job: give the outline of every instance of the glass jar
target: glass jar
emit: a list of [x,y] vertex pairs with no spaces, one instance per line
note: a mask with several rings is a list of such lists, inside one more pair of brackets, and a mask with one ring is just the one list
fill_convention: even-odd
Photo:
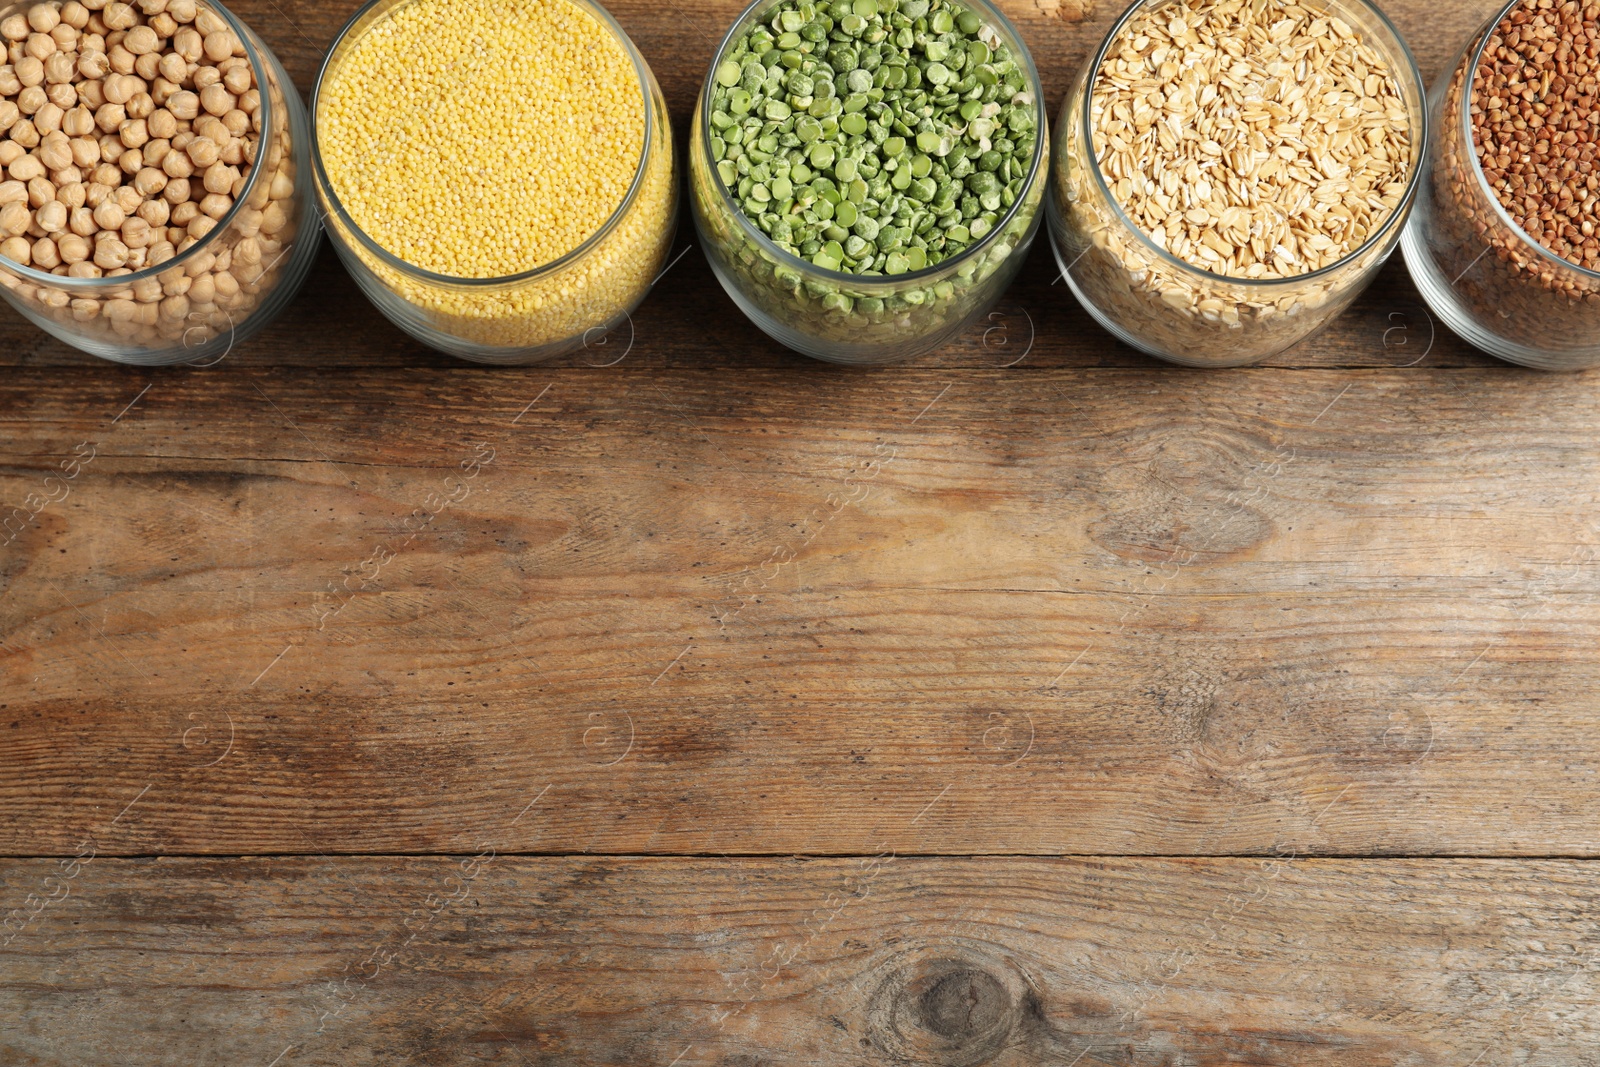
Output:
[[[352,221],[333,190],[322,157],[319,134],[314,138],[313,151],[317,190],[327,231],[343,262],[370,300],[390,321],[426,345],[470,361],[497,364],[529,364],[566,354],[598,341],[632,314],[664,269],[675,231],[677,200],[672,139],[664,97],[648,65],[626,33],[603,7],[588,0],[569,0],[596,19],[620,44],[633,64],[644,105],[644,142],[637,171],[622,201],[604,224],[580,246],[553,262],[513,276],[484,279],[451,277],[416,267],[382,247]],[[312,100],[313,127],[318,128],[319,102],[325,84],[361,37],[412,0],[369,0],[341,30],[319,72]]]
[[1549,371],[1600,366],[1600,275],[1549,252],[1510,217],[1489,186],[1474,145],[1469,101],[1472,81],[1497,26],[1523,0],[1513,0],[1485,22],[1429,97],[1437,135],[1430,164],[1431,173],[1402,242],[1409,270],[1429,306],[1455,332],[1484,351],[1511,362]]
[[[283,66],[262,40],[220,3],[197,3],[196,27],[215,19],[241,41],[262,100],[254,128],[259,135],[257,156],[232,207],[209,230],[166,260],[131,271],[125,267],[98,277],[66,277],[0,257],[0,285],[8,302],[30,321],[61,340],[91,354],[119,362],[143,365],[215,362],[278,316],[300,289],[316,256],[320,227],[308,213],[310,182],[300,161],[309,139],[309,126],[302,102]],[[0,9],[0,18],[38,6],[25,2]]]
[[1170,254],[1124,213],[1097,161],[1092,138],[1093,80],[1131,19],[1147,10],[1166,6],[1172,0],[1138,0],[1114,24],[1092,61],[1082,70],[1064,104],[1058,124],[1057,164],[1048,211],[1053,248],[1063,277],[1088,313],[1122,342],[1153,356],[1188,366],[1221,367],[1252,365],[1287,349],[1330,324],[1370,282],[1395,247],[1419,185],[1427,134],[1425,86],[1412,54],[1394,26],[1377,7],[1363,0],[1316,0],[1317,7],[1348,22],[1394,71],[1408,113],[1412,156],[1405,193],[1391,215],[1350,256],[1317,271],[1282,279],[1248,280],[1211,273]]
[[1028,49],[1011,23],[986,0],[961,0],[1010,50],[1039,109],[1028,173],[1021,193],[982,240],[935,266],[894,276],[867,276],[821,268],[780,248],[746,216],[716,172],[711,143],[712,80],[723,56],[775,7],[773,0],[755,0],[738,18],[717,49],[696,108],[690,138],[690,199],[697,231],[715,275],[741,310],[767,334],[796,351],[825,361],[847,364],[881,364],[904,360],[942,347],[993,307],[1018,272],[1037,231],[1049,159],[1049,138],[1040,81]]

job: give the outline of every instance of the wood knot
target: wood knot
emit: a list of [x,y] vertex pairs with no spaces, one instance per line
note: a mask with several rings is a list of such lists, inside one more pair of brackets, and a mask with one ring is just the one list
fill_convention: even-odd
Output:
[[948,945],[934,953],[909,952],[886,962],[877,969],[879,981],[868,1008],[869,1043],[894,1062],[959,1067],[981,1067],[1019,1040],[1019,1030],[1030,1025],[1038,999],[1014,965],[983,950],[955,954]]
[[940,977],[917,998],[917,1007],[922,1025],[940,1037],[961,1041],[970,1041],[1009,1021],[1013,1005],[1003,985],[991,975],[979,970],[960,969]]

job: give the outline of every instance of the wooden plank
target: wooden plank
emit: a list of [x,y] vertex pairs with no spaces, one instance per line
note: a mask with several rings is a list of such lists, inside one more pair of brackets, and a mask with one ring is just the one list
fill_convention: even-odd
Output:
[[[910,813],[950,786],[951,804],[921,825],[923,852],[1260,854],[1279,844],[1338,854],[1595,855],[1600,747],[1591,727],[1599,625],[1594,514],[1600,398],[1571,379],[1498,368],[1410,371],[1184,374],[1160,381],[1129,369],[837,372],[761,369],[717,383],[653,356],[609,370],[405,375],[383,385],[340,373],[174,372],[140,395],[141,375],[65,377],[48,386],[26,367],[0,385],[8,442],[0,500],[64,490],[4,550],[0,697],[0,851],[59,854],[147,786],[153,789],[106,849],[121,852],[452,851],[478,812],[555,782],[561,813],[514,847],[550,851],[862,852],[881,813]],[[95,458],[66,484],[44,480],[85,439]]]
[[[879,856],[854,860],[659,860],[572,858],[285,859],[118,861],[98,855],[69,879],[50,861],[5,863],[6,895],[64,893],[0,951],[0,1059],[15,1065],[223,1063],[286,1067],[314,1064],[778,1065],[961,1064],[1168,1067],[1175,1064],[1370,1067],[1488,1064],[1593,1065],[1600,1042],[1600,879],[1592,862],[1220,860],[924,860],[895,855],[902,827],[885,827]],[[465,828],[475,843],[500,841],[516,809],[502,809]]]

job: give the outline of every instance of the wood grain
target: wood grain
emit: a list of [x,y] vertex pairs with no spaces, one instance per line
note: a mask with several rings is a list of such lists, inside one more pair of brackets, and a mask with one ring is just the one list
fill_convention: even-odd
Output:
[[[856,860],[662,860],[571,858],[300,859],[117,861],[99,855],[63,883],[42,887],[56,863],[12,861],[3,866],[7,886],[66,893],[0,952],[0,1059],[12,1065],[225,1063],[283,1067],[318,1064],[736,1065],[965,1065],[1461,1067],[1469,1063],[1582,1067],[1600,1062],[1599,881],[1593,862],[1219,860],[924,860],[895,855],[891,829],[878,856]],[[493,846],[516,809],[485,815],[471,839]]]

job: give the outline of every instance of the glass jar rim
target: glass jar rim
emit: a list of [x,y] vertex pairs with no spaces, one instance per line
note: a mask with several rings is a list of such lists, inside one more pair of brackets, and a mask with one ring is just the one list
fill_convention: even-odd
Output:
[[[1470,58],[1462,81],[1460,109],[1464,152],[1470,157],[1472,172],[1481,192],[1501,221],[1525,244],[1553,266],[1569,269],[1584,277],[1600,281],[1600,271],[1585,267],[1547,249],[1511,217],[1490,185],[1475,146],[1470,107],[1472,87],[1489,42],[1501,22],[1527,0],[1509,0],[1483,27],[1475,46],[1469,44]],[[1444,93],[1449,93],[1449,82],[1460,68],[1459,63],[1457,68],[1445,73]]]
[[372,25],[418,0],[366,0],[335,36],[319,68],[310,98],[311,138],[310,154],[319,191],[327,198],[331,214],[336,214],[364,248],[379,258],[383,264],[422,283],[467,288],[490,287],[524,283],[560,271],[587,255],[617,227],[639,196],[655,144],[655,106],[650,88],[654,77],[636,45],[611,14],[596,0],[569,0],[595,17],[619,43],[632,64],[643,105],[643,138],[637,171],[618,206],[598,229],[575,248],[556,259],[517,274],[487,278],[460,277],[431,271],[407,262],[383,247],[352,219],[339,198],[326,171],[320,149],[318,107],[323,86],[332,69],[336,52],[363,19],[383,4],[390,5]]
[[213,241],[226,234],[237,217],[247,204],[265,169],[262,163],[279,118],[273,108],[264,58],[252,42],[252,35],[244,23],[217,0],[197,0],[201,7],[219,15],[242,43],[256,79],[262,116],[256,163],[252,165],[243,190],[209,233],[187,249],[158,264],[149,265],[127,275],[78,278],[53,273],[0,258],[0,268],[17,272],[30,282],[60,288],[67,291],[89,291],[103,288],[130,286],[183,266],[208,251]]
[[[734,200],[719,175],[713,175],[713,185],[742,230],[764,251],[778,259],[779,264],[829,282],[856,289],[871,286],[899,287],[927,278],[940,278],[987,249],[1006,232],[1023,206],[1027,197],[1021,194],[986,236],[954,257],[916,271],[895,275],[869,275],[824,269],[781,248],[746,216],[742,206]],[[953,0],[978,11],[985,20],[1004,29],[1013,42],[1033,94],[1038,115],[1034,150],[1023,189],[1025,195],[1037,183],[1048,148],[1048,127],[1041,80],[1026,42],[1007,17],[987,0]],[[775,7],[785,0],[753,0],[739,14],[714,51],[698,108],[700,115],[700,147],[710,159],[711,113],[712,94],[706,90],[712,85],[718,65],[734,41],[735,36],[758,9]]]
[[1109,186],[1094,150],[1092,112],[1095,80],[1110,51],[1128,22],[1140,11],[1177,0],[1134,0],[1110,29],[1085,72],[1087,80],[1080,116],[1092,176],[1118,220],[1150,251],[1185,274],[1198,276],[1210,282],[1240,287],[1269,289],[1314,281],[1341,270],[1364,255],[1386,238],[1406,213],[1419,192],[1427,166],[1431,125],[1426,84],[1409,45],[1391,20],[1373,0],[1341,0],[1370,12],[1406,60],[1406,70],[1419,102],[1415,140],[1418,146],[1403,195],[1385,222],[1358,247],[1334,263],[1314,271],[1282,278],[1255,279],[1218,274],[1179,258],[1157,244],[1143,228],[1126,214]]

